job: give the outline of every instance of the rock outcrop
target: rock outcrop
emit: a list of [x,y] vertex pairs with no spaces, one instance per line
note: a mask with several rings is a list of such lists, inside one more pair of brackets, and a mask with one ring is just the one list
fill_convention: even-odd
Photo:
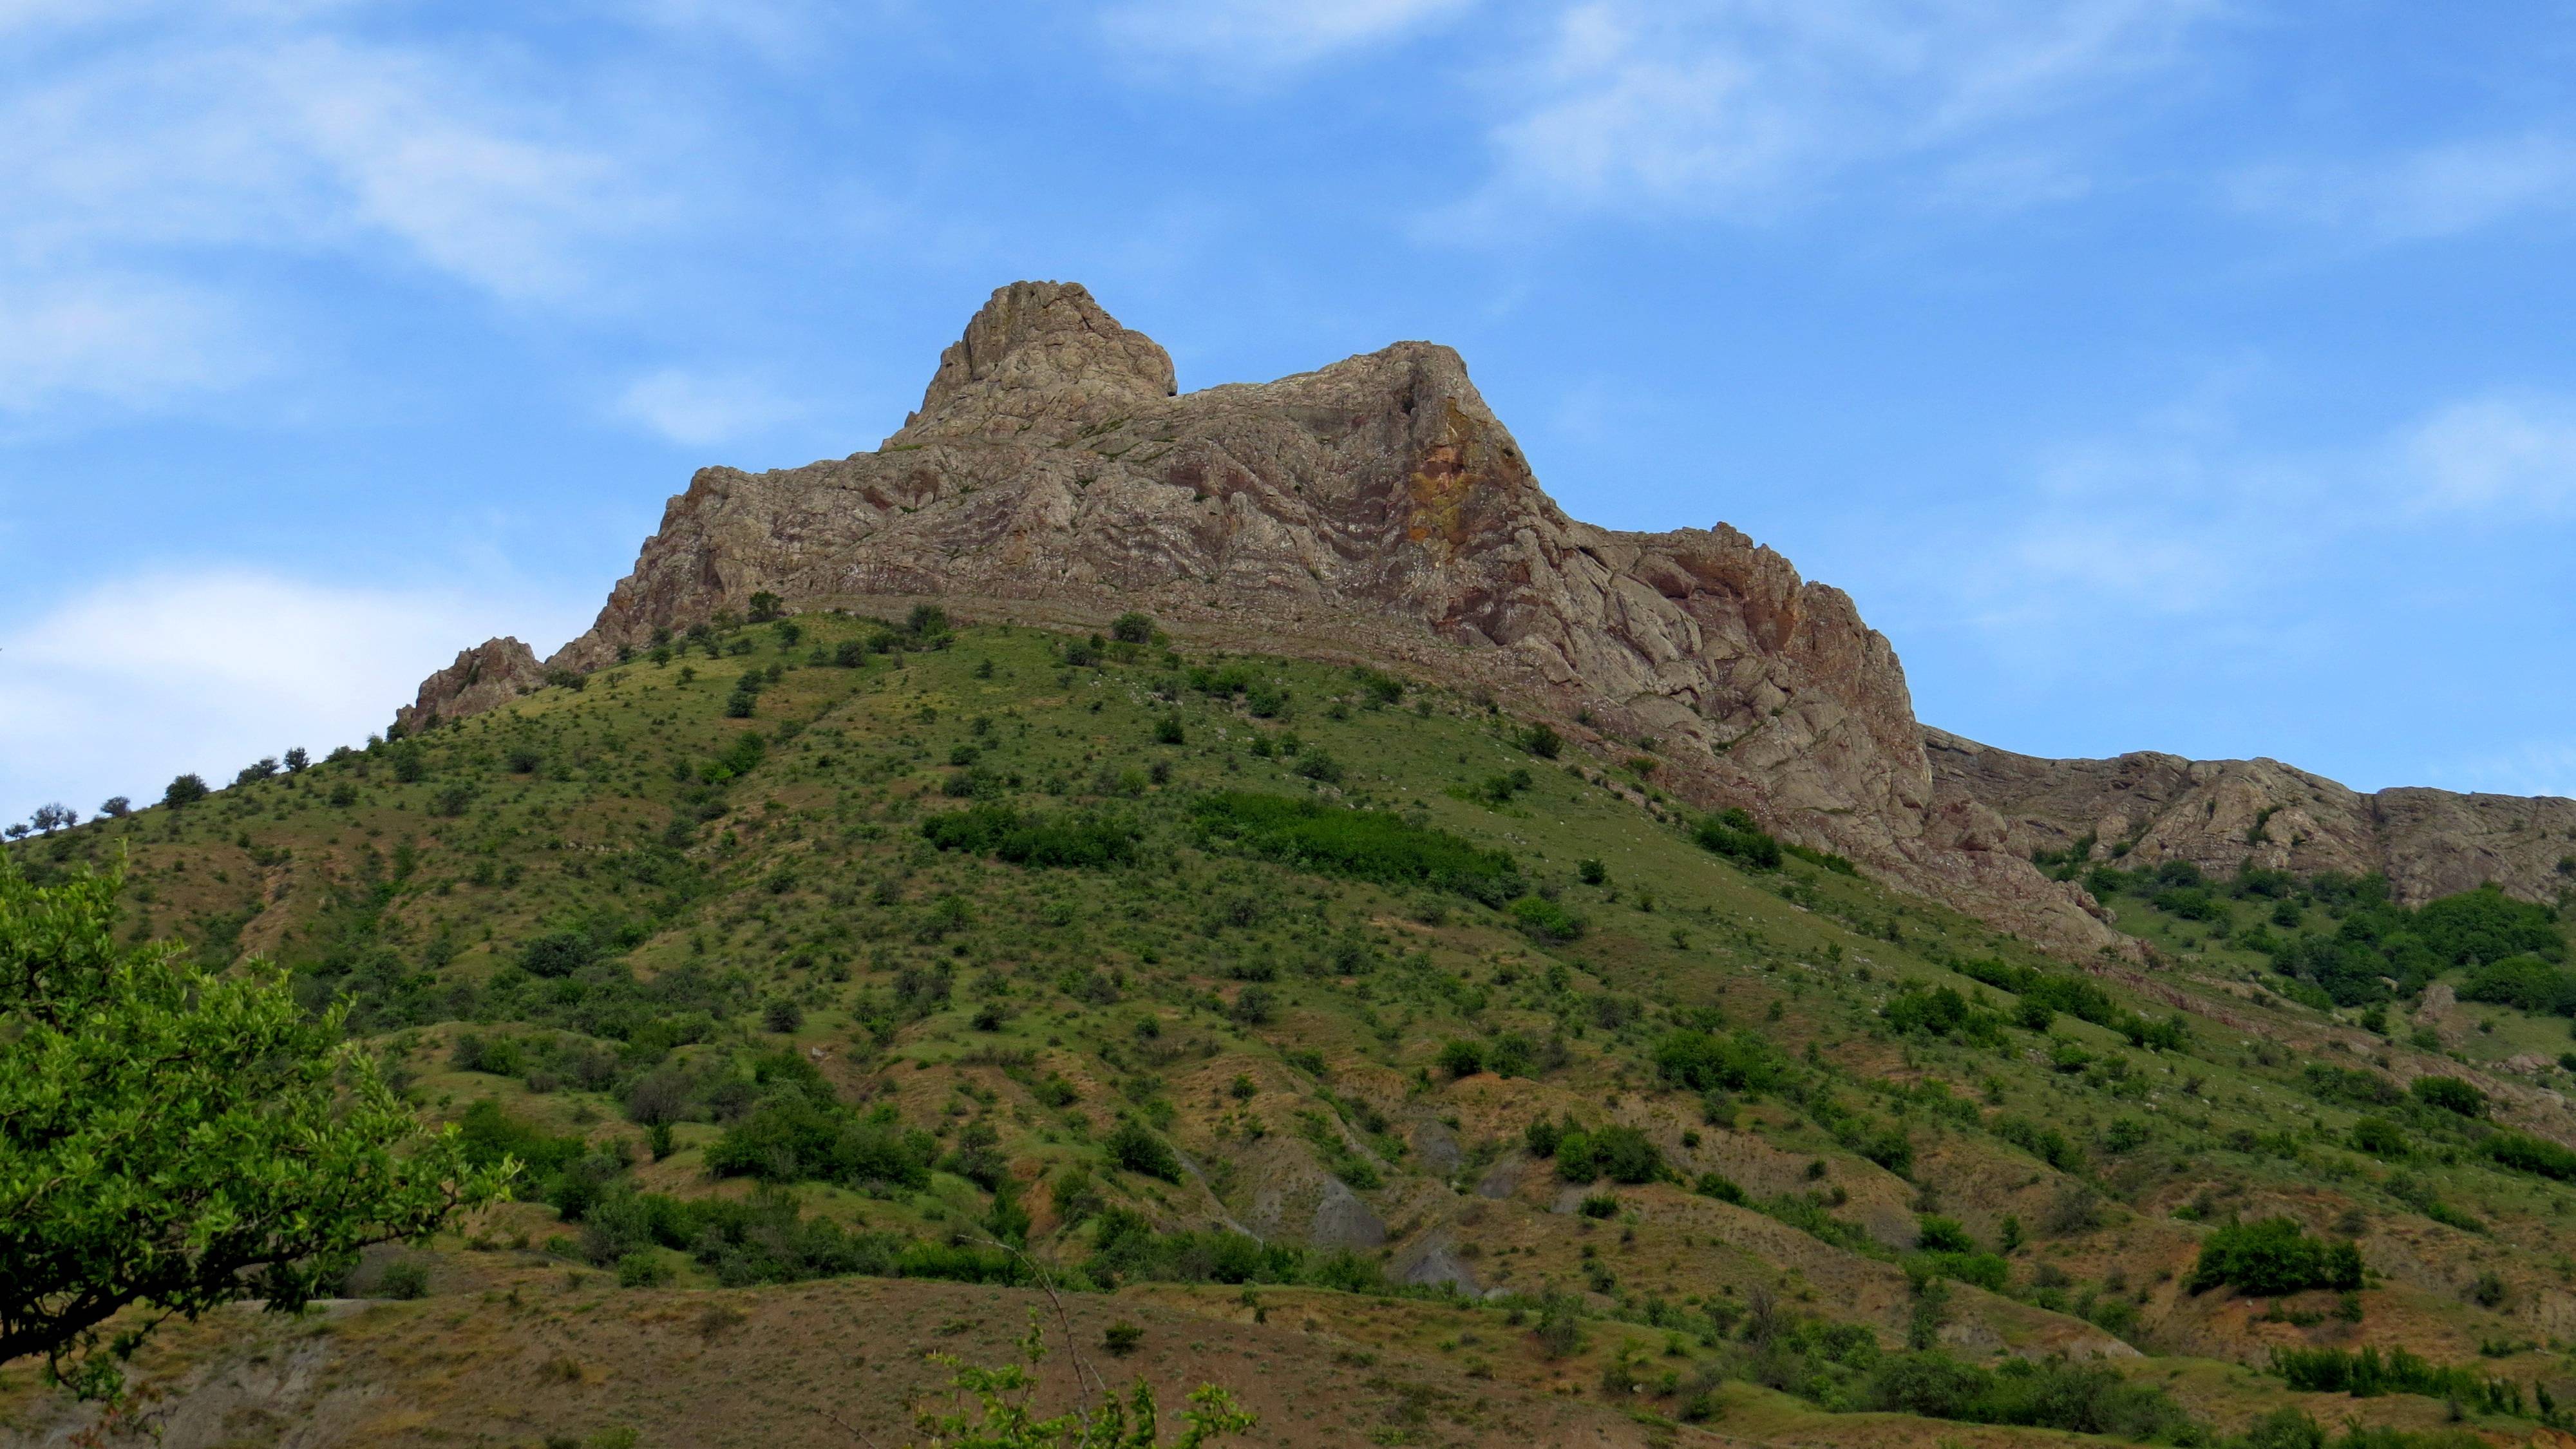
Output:
[[970,615],[1095,625],[1133,607],[1186,637],[1248,649],[1396,662],[1567,720],[1584,709],[1602,734],[1657,740],[1665,785],[1703,805],[1741,804],[1784,833],[2062,947],[2090,951],[2113,942],[2081,894],[1994,850],[2003,823],[1978,808],[1937,808],[1904,675],[1893,650],[1838,589],[1803,581],[1786,559],[1730,528],[1621,533],[1570,520],[1548,496],[1450,348],[1410,341],[1279,381],[1178,394],[1163,349],[1112,320],[1080,286],[1022,282],[999,290],[943,356],[920,407],[879,450],[778,472],[705,468],[678,497],[591,629],[549,663],[584,670],[768,591],[796,606],[883,609],[935,597]]
[[2180,859],[2225,876],[2247,863],[2307,875],[2329,871],[2386,875],[2394,898],[2410,904],[2492,883],[2511,894],[2544,902],[2576,887],[2576,800],[2395,788],[2367,794],[2269,759],[2205,762],[2146,751],[2098,760],[2055,760],[2019,755],[1927,728],[1927,753],[1939,799],[1988,807],[2007,822],[2003,847],[2019,854],[2058,852],[2088,840],[2091,859],[2110,860],[2118,846],[2124,866]]
[[405,731],[423,728],[439,720],[459,718],[490,709],[543,684],[547,672],[527,644],[505,635],[460,652],[451,665],[430,675],[421,685],[414,703],[396,710],[395,724]]
[[[1652,737],[1662,786],[1700,806],[1742,805],[1788,839],[1845,854],[1880,876],[2065,952],[2131,951],[2080,888],[2047,880],[2027,860],[2040,826],[2006,807],[2021,796],[1935,775],[1897,655],[1840,590],[1802,580],[1787,560],[1728,526],[1647,534],[1606,530],[1570,519],[1550,499],[1450,348],[1410,341],[1277,381],[1178,393],[1169,356],[1073,285],[1024,281],[998,290],[941,358],[920,406],[878,450],[766,474],[707,467],[678,495],[591,627],[546,665],[586,671],[768,592],[793,607],[893,611],[933,598],[965,616],[1092,628],[1133,608],[1187,640],[1239,649],[1383,663],[1494,694],[1601,747],[1629,754]],[[425,684],[415,713],[452,716],[494,703],[537,671],[524,652],[469,668],[497,640]]]

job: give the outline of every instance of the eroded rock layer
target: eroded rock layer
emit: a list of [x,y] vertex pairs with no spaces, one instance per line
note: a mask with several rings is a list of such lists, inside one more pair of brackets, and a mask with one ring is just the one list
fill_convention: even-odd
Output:
[[[1663,785],[1698,805],[1741,804],[1789,839],[1840,852],[1896,882],[2067,952],[2125,950],[2090,897],[2033,869],[2029,849],[2081,831],[2097,810],[2052,835],[2066,801],[1998,762],[1936,776],[1897,655],[1838,589],[1804,581],[1783,557],[1727,526],[1646,534],[1605,530],[1568,518],[1548,496],[1450,348],[1409,341],[1291,378],[1179,393],[1164,349],[1116,322],[1078,285],[1023,281],[998,290],[943,355],[919,409],[877,450],[776,472],[701,469],[590,628],[545,666],[584,671],[769,592],[797,608],[887,609],[930,598],[971,615],[1080,626],[1141,609],[1187,640],[1233,648],[1396,664],[1496,695],[1621,750],[1652,737]],[[425,684],[417,712],[456,715],[500,701],[485,679],[535,676],[533,660],[478,657],[513,641],[494,641]],[[2352,828],[2339,807],[2307,831],[2319,843]],[[1935,758],[1974,749],[1935,733]],[[2429,801],[2384,803],[2438,816],[2448,808]]]
[[2214,874],[2229,875],[2245,863],[2308,875],[2327,871],[2386,875],[2395,898],[2411,904],[2491,883],[2519,897],[2547,901],[2576,886],[2576,800],[2395,788],[2367,794],[2269,759],[2208,762],[2143,751],[2108,759],[2053,760],[2017,755],[1927,728],[1927,751],[1939,797],[1982,804],[2008,821],[2007,849],[2058,852],[2089,840],[2089,857],[2109,861],[2118,847],[2122,865],[2185,859]]
[[1741,803],[1792,838],[1839,851],[1903,882],[2070,949],[2110,943],[2084,897],[1994,849],[2003,823],[1975,806],[1936,807],[1902,667],[1841,591],[1801,580],[1788,561],[1730,528],[1625,534],[1572,521],[1550,499],[1450,348],[1410,341],[1279,381],[1178,394],[1163,349],[1112,320],[1080,286],[1021,282],[999,290],[943,356],[920,409],[877,451],[761,475],[709,467],[678,497],[593,626],[549,664],[583,670],[768,591],[797,607],[870,606],[930,597],[968,611],[1081,623],[1140,608],[1186,636],[1247,648],[1384,660],[1497,690],[1520,707],[1569,718],[1581,707],[1608,733],[1657,739],[1668,786],[1701,803]]

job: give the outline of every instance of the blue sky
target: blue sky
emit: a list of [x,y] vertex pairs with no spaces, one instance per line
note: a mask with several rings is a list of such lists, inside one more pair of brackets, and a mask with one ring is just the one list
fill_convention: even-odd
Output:
[[1570,512],[1615,527],[1735,524],[1853,596],[1900,650],[1925,720],[2034,754],[2273,755],[2353,783],[2576,794],[2576,9],[2564,4],[1903,0],[1126,0],[1104,5],[531,0],[491,7],[322,0],[0,0],[0,692],[0,817],[231,771],[258,755],[361,738],[457,647],[506,631],[548,650],[582,626],[696,465],[785,466],[872,446],[902,421],[943,346],[992,287],[1018,277],[1074,278],[1173,352],[1185,388],[1296,372],[1404,337],[1452,343]]

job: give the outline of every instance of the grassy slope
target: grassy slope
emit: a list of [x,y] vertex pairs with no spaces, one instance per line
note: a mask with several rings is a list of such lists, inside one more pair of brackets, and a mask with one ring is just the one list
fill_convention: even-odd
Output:
[[[1396,1275],[1434,1246],[1488,1289],[1575,1289],[1602,1320],[1762,1294],[1901,1344],[1914,1303],[1901,1261],[1919,1209],[1956,1216],[1983,1245],[2020,1221],[2009,1295],[1957,1287],[1943,1339],[1964,1354],[2109,1352],[2224,1426],[2294,1396],[2239,1368],[2278,1343],[2392,1344],[2572,1392],[2558,1346],[2571,1271],[2565,1192],[2433,1143],[2407,1170],[2489,1226],[2483,1235],[2434,1224],[2385,1191],[2387,1167],[2337,1146],[2356,1109],[2310,1098],[2298,1072],[2308,1060],[2459,1070],[2251,988],[2225,945],[2126,901],[2123,923],[2157,935],[2178,968],[2114,993],[2151,1014],[2190,1013],[2192,1047],[2158,1054],[2062,1016],[2051,1031],[2092,1058],[2062,1071],[2037,1035],[2007,1029],[2003,1049],[1887,1032],[1876,1011],[1901,983],[1946,984],[2008,1008],[2012,1002],[1939,964],[1975,955],[2064,969],[1945,910],[1807,864],[1749,874],[1699,849],[1617,750],[1543,763],[1516,749],[1511,722],[1469,701],[1419,690],[1384,708],[1348,673],[1287,661],[1250,661],[1290,690],[1292,719],[1253,720],[1238,699],[1190,692],[1153,647],[1070,669],[1045,633],[975,628],[940,650],[817,667],[808,650],[875,632],[866,621],[813,619],[796,647],[753,629],[754,654],[624,665],[418,741],[420,779],[398,781],[391,749],[19,847],[36,870],[128,854],[136,931],[304,965],[318,990],[349,988],[433,1115],[489,1095],[554,1130],[643,1141],[615,1096],[646,1062],[594,1091],[453,1069],[454,1035],[535,1030],[452,1014],[561,1016],[545,984],[508,986],[521,945],[552,928],[622,922],[639,979],[697,979],[724,1020],[676,1060],[711,1072],[783,1043],[814,1059],[846,1100],[884,1102],[953,1142],[969,1121],[993,1126],[1034,1213],[1033,1252],[1076,1262],[1086,1239],[1060,1227],[1042,1182],[1089,1163],[1111,1198],[1175,1229],[1237,1223],[1296,1239],[1312,1232],[1314,1204],[1343,1197],[1310,1138],[1373,1162],[1383,1186],[1361,1193]],[[1321,878],[1196,846],[1184,816],[1204,790],[1317,791],[1295,768],[1321,749],[1345,766],[1337,800],[1383,807],[1509,852],[1590,926],[1574,943],[1541,945],[1471,901]],[[2355,1326],[2320,1292],[2283,1301],[2290,1322],[2253,1322],[2270,1304],[2179,1290],[2204,1229],[2175,1210],[2357,1225],[2373,1278]],[[1028,870],[932,849],[919,836],[963,745],[1022,808],[1109,810],[1142,827],[1142,862],[1121,870]],[[1622,1188],[1606,1223],[1570,1211],[1581,1195],[1517,1146],[1529,1119],[1564,1114],[1642,1128],[1686,1176],[1722,1171],[1757,1201],[1804,1194],[1859,1232],[1860,1252],[1669,1183]],[[1711,1008],[1778,1045],[1817,1085],[1710,1104],[1658,1084],[1647,1053],[1677,1011]],[[808,1209],[904,1235],[937,1237],[983,1217],[989,1196],[945,1172],[925,1192],[799,1187]],[[1444,1040],[1561,1036],[1570,1059],[1536,1077],[1447,1079],[1430,1065]],[[1751,1437],[1843,1438],[1864,1423],[1739,1383],[1718,1426]],[[1127,1110],[1156,1120],[1195,1168],[1177,1184],[1101,1170],[1096,1139]],[[1600,1395],[1593,1359],[1548,1360],[1523,1327],[1493,1323],[1485,1370],[1505,1381]],[[537,1208],[483,1227],[459,1283],[529,1269],[550,1234]],[[641,1185],[685,1196],[744,1191],[700,1170],[712,1121],[680,1124],[675,1155],[637,1168]],[[2494,1007],[2458,1008],[2497,1029],[2452,1031],[2460,1056],[2490,1062],[2564,1028]],[[2080,1174],[2054,1170],[1987,1130],[2004,1116],[2053,1125],[2085,1150]],[[802,726],[739,780],[701,783],[742,733]],[[1174,1312],[1227,1314],[1235,1289],[1128,1288]],[[896,1008],[896,983],[946,969],[949,1001],[919,1016]],[[1914,1145],[1908,1177],[1849,1150],[1893,1127]],[[1358,1298],[1317,1328],[1347,1338],[1368,1313],[1459,1313]],[[724,715],[737,675],[781,665],[750,720]],[[1461,796],[1517,767],[1535,784],[1499,807]],[[2425,1422],[2421,1399],[2335,1403],[2392,1422]],[[1244,976],[1268,975],[1269,1020],[1236,1020]],[[651,1322],[666,1295],[635,1291],[596,1311]],[[1075,1087],[1074,1105],[1046,1107],[1028,1084],[1053,1071]],[[1474,1355],[1441,1337],[1407,1349],[1432,1365]],[[1288,728],[1304,752],[1258,757],[1249,742]],[[763,1029],[771,1001],[802,1006],[794,1032]],[[2506,1288],[2492,1309],[2463,1295],[2488,1272]],[[2115,1120],[2145,1127],[2143,1144],[2111,1152]],[[1913,1421],[1961,1443],[2000,1432]],[[1579,883],[1582,858],[1607,865],[1606,885]],[[2480,1344],[2534,1348],[2481,1361]]]

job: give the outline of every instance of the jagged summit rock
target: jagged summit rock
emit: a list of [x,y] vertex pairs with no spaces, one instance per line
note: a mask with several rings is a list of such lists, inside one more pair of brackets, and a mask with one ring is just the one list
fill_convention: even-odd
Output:
[[2326,872],[2387,877],[2393,897],[2409,905],[2491,883],[2524,899],[2547,900],[2576,885],[2576,799],[2482,795],[2403,786],[2367,794],[2274,760],[2194,761],[2161,752],[2135,752],[2109,759],[2054,760],[2015,754],[1927,727],[1927,747],[1937,791],[1943,798],[1981,803],[2006,819],[2008,847],[2023,855],[2087,844],[2089,858],[2131,867],[2179,859],[2221,877],[2247,864],[2309,876]]
[[414,703],[397,709],[395,724],[406,731],[421,728],[442,719],[458,718],[491,709],[544,682],[546,672],[529,646],[514,637],[502,636],[461,651],[451,665],[432,674],[422,683]]
[[[797,607],[895,611],[932,598],[969,617],[1091,627],[1136,608],[1204,646],[1392,664],[1495,694],[1621,752],[1648,736],[1659,742],[1657,782],[1697,806],[1740,805],[1791,840],[1844,853],[1880,875],[2066,952],[2133,951],[2079,887],[2045,879],[2027,859],[2032,827],[2009,821],[1973,786],[1938,787],[1897,655],[1840,590],[1802,580],[1786,559],[1726,525],[1655,533],[1608,531],[1566,517],[1449,347],[1407,341],[1284,379],[1177,393],[1170,357],[1071,283],[1018,282],[997,290],[942,356],[919,407],[879,450],[761,474],[714,466],[694,475],[590,628],[546,664],[584,671],[769,592]],[[425,684],[419,709],[453,716],[499,700],[437,683]]]
[[1025,281],[999,288],[970,321],[961,340],[945,349],[922,403],[887,444],[914,444],[1017,432],[1042,422],[1078,419],[1105,407],[1155,403],[1178,391],[1169,355],[1149,337],[1121,326],[1078,284]]

